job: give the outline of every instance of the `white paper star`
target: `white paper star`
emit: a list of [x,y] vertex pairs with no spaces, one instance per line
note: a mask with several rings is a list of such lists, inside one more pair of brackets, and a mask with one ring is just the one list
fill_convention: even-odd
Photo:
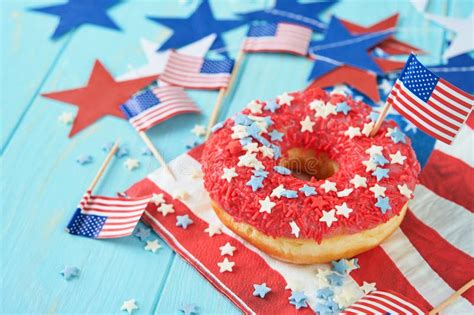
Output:
[[151,197],[150,202],[154,203],[157,206],[165,202],[164,195],[162,193],[158,194],[153,193],[152,198]]
[[217,234],[222,234],[222,225],[218,224],[214,224],[210,223],[208,227],[203,231],[207,233],[208,233],[210,237],[212,237]]
[[328,227],[330,227],[334,221],[335,222],[339,220],[335,217],[335,210],[333,209],[329,211],[327,211],[323,210],[323,216],[318,220],[321,222],[325,222]]
[[292,100],[293,102],[294,97],[285,92],[281,95],[277,97],[279,106],[280,105],[291,105]]
[[307,115],[303,121],[300,121],[301,127],[301,132],[306,132],[304,131],[313,132],[313,127],[315,124],[315,122],[311,121],[310,117],[308,116]]
[[122,311],[126,311],[130,314],[134,311],[132,310],[138,309],[138,305],[137,307],[135,299],[130,299],[132,300],[125,301],[122,305],[121,309]]
[[236,249],[236,247],[234,247],[228,242],[223,246],[222,246],[219,248],[221,253],[220,252],[221,256],[230,255],[228,256],[233,256],[233,253]]
[[400,151],[399,150],[394,154],[389,154],[391,160],[391,164],[398,164],[403,165],[406,158],[406,156],[402,155]]
[[369,190],[373,192],[376,199],[377,198],[381,196],[381,197],[385,197],[385,194],[386,188],[378,185],[379,184],[375,184],[374,186],[369,188]]
[[139,167],[140,165],[140,161],[136,159],[134,159],[128,158],[124,163],[125,166],[128,170],[132,171]]
[[397,185],[397,187],[400,193],[404,196],[409,199],[411,199],[412,195],[412,190],[410,190],[406,184],[402,184],[404,185]]
[[161,248],[161,246],[156,238],[155,240],[151,241],[146,241],[146,246],[144,248],[145,250],[150,251],[154,253],[159,249]]
[[352,139],[357,136],[359,137],[361,136],[361,132],[359,127],[355,127],[349,126],[349,128],[345,131],[344,135],[349,136],[350,139]]
[[235,170],[235,167],[229,168],[225,168],[224,166],[223,171],[223,176],[222,174],[221,179],[225,179],[226,181],[230,183],[232,179],[233,178],[237,176],[238,176]]
[[232,272],[235,264],[235,262],[232,262],[227,259],[229,258],[223,258],[225,259],[221,262],[217,263],[220,269],[219,270],[220,273],[227,272]]
[[376,290],[376,284],[374,283],[369,283],[364,281],[362,286],[360,286],[360,289],[366,294],[367,294]]
[[157,209],[158,212],[162,213],[163,216],[165,216],[170,213],[175,213],[174,208],[172,204],[162,203]]
[[366,184],[367,179],[364,177],[360,176],[357,174],[356,174],[353,179],[350,180],[350,183],[354,185],[354,188],[365,187],[367,187],[367,182]]
[[247,104],[246,108],[250,110],[252,114],[261,114],[262,112],[262,104],[258,102],[255,100],[254,100]]
[[350,195],[353,191],[353,189],[351,188],[345,188],[344,190],[340,191],[337,192],[337,196],[340,197],[346,197]]
[[336,212],[337,215],[341,215],[347,218],[349,217],[349,214],[353,212],[353,209],[349,208],[346,203],[345,201],[342,205],[336,205],[335,207],[337,211]]
[[261,207],[259,211],[260,212],[266,212],[270,214],[272,209],[272,208],[277,204],[271,201],[269,196],[268,196],[263,200],[259,200]]
[[203,136],[206,134],[206,127],[204,125],[196,124],[191,131],[194,135],[198,137]]
[[297,222],[291,221],[289,224],[291,228],[291,234],[295,235],[298,239],[299,238],[300,230],[300,229],[296,223]]
[[62,123],[67,125],[72,123],[73,122],[75,117],[73,113],[69,112],[64,112],[58,117],[58,121],[60,121]]
[[285,189],[283,185],[284,184],[279,185],[278,187],[274,188],[270,196],[273,197],[277,197],[279,199],[281,198],[281,194],[285,191]]
[[364,123],[363,129],[362,130],[362,134],[363,134],[367,137],[369,137],[372,130],[375,124],[374,122],[370,122],[368,123]]
[[379,155],[383,155],[382,150],[383,152],[383,148],[382,146],[372,145],[372,146],[364,152],[368,153],[371,156],[378,154]]
[[325,189],[323,190],[327,193],[331,191],[337,192],[335,191],[337,191],[336,187],[336,183],[334,182],[328,181],[330,180],[325,180],[325,181],[321,186],[320,184],[320,188]]

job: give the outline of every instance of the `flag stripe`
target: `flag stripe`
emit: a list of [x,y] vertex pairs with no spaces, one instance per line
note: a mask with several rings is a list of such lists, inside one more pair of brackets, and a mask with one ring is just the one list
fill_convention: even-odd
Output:
[[470,109],[474,106],[474,96],[456,87],[447,81],[441,78],[438,84],[441,90],[446,94],[451,95],[458,101],[467,108]]
[[472,148],[474,145],[474,140],[473,133],[471,127],[467,126],[463,126],[460,130],[454,141],[449,145],[439,141],[434,144],[434,149],[442,152],[460,160],[467,164],[471,167],[474,167],[474,154],[472,154]]
[[405,307],[408,307],[409,310],[413,312],[424,313],[420,308],[413,303],[408,301],[405,297],[401,297],[401,296],[395,293],[391,292],[380,291],[376,291],[372,293],[374,294],[372,295],[380,296],[384,296],[389,298],[397,302]]

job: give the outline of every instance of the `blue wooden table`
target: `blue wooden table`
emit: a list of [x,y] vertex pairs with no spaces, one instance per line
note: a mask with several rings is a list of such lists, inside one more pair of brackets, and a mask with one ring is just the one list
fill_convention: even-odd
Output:
[[[240,313],[237,309],[160,240],[163,246],[156,254],[144,250],[144,243],[135,237],[101,241],[72,236],[64,232],[64,228],[104,157],[102,146],[120,136],[131,157],[141,160],[141,167],[132,172],[123,167],[124,159],[115,159],[98,189],[99,193],[112,195],[127,188],[158,166],[153,157],[140,155],[144,146],[138,136],[126,121],[110,117],[103,119],[70,140],[67,136],[70,126],[58,123],[58,116],[64,112],[76,112],[76,107],[43,98],[40,93],[82,86],[87,80],[95,59],[100,59],[115,76],[146,63],[139,44],[140,37],[162,42],[171,34],[168,29],[143,18],[147,15],[189,15],[200,1],[153,1],[141,0],[125,2],[108,11],[125,32],[118,32],[91,26],[81,27],[55,43],[48,38],[57,25],[57,18],[26,11],[28,7],[45,5],[62,0],[22,1],[7,0],[0,3],[1,13],[1,137],[0,141],[2,158],[1,172],[1,313],[119,313],[123,301],[134,298],[140,308],[137,313],[177,313],[181,303],[196,303],[201,313]],[[421,48],[430,54],[421,59],[429,65],[441,62],[441,53],[451,35],[424,18],[408,1],[372,0],[343,0],[332,8],[322,18],[327,21],[331,13],[367,26],[398,11],[401,15],[397,37]],[[305,88],[311,61],[285,55],[250,55],[246,60],[244,73],[232,98],[226,102],[220,116],[220,120],[242,108],[249,100],[270,98],[283,92]],[[168,161],[185,151],[185,143],[193,138],[190,129],[197,123],[205,124],[217,92],[191,91],[191,95],[203,110],[203,115],[186,115],[172,119],[152,129],[149,135]],[[213,0],[212,5],[217,18],[232,18],[234,13],[269,5],[271,1]],[[430,0],[426,10],[433,14],[466,17],[472,10],[472,1]],[[245,26],[224,34],[234,57],[246,30]],[[81,268],[80,278],[66,282],[59,273],[66,264]],[[91,154],[94,159],[93,163],[81,166],[75,161],[80,154]]]

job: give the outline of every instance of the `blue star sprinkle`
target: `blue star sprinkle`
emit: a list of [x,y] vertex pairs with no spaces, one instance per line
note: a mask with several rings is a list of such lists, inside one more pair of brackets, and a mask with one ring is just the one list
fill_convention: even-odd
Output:
[[351,111],[351,107],[345,102],[340,102],[342,103],[338,103],[336,107],[336,112],[343,112],[344,115],[348,115],[348,112]]
[[250,126],[253,122],[249,117],[241,113],[238,113],[234,119],[234,123],[238,125]]
[[141,151],[141,154],[145,156],[151,156],[152,154],[151,150],[147,147],[143,147]]
[[344,275],[345,274],[350,270],[350,267],[345,259],[341,259],[338,261],[332,261],[332,270]]
[[351,261],[351,262],[353,266],[353,270],[357,269],[361,268],[360,267],[358,263],[358,258],[353,258]]
[[273,131],[269,133],[270,137],[271,137],[271,141],[282,141],[282,139],[284,135],[284,134],[276,130],[273,130]]
[[213,133],[219,130],[224,126],[224,122],[220,122],[216,123],[211,129],[212,134]]
[[266,294],[270,292],[272,290],[266,286],[266,283],[261,283],[263,284],[255,284],[253,285],[254,289],[253,295],[255,296],[259,296],[261,298],[265,298]]
[[93,159],[93,157],[89,155],[80,155],[76,160],[80,165],[84,165],[92,163]]
[[291,199],[297,198],[298,197],[297,192],[298,191],[292,190],[284,190],[281,194],[281,196]]
[[405,134],[397,127],[395,128],[394,128],[390,136],[391,136],[392,141],[395,143],[400,143],[398,142],[406,143]]
[[281,156],[281,150],[279,146],[272,144],[270,144],[270,146],[272,149],[274,153],[274,157],[272,157],[276,160],[280,158]]
[[114,145],[114,142],[110,142],[106,143],[106,144],[102,146],[102,151],[106,152],[107,153],[111,150]]
[[343,283],[343,279],[344,277],[336,273],[331,273],[330,275],[326,276],[327,279],[331,285],[336,286],[341,286]]
[[184,304],[179,308],[179,312],[180,311],[184,313],[184,315],[188,315],[197,314],[197,306],[194,304]]
[[388,161],[384,156],[379,154],[376,154],[372,156],[372,160],[373,160],[375,164],[383,166],[384,165],[388,163]]
[[183,216],[178,216],[176,217],[177,223],[176,221],[176,226],[182,227],[183,229],[187,229],[187,227],[192,224],[193,224],[193,221],[194,220],[190,219],[188,215],[181,215]]
[[252,171],[255,176],[260,177],[266,178],[268,176],[269,172],[259,169],[258,170],[254,170]]
[[252,142],[252,138],[248,137],[243,137],[245,138],[240,139],[240,143],[243,147],[244,146]]
[[291,175],[291,170],[288,169],[288,168],[281,166],[274,166],[273,170],[282,175]]
[[373,171],[372,176],[376,176],[377,180],[378,181],[379,181],[384,178],[388,178],[389,177],[388,172],[389,174],[389,169],[385,169],[378,167],[374,170],[376,171]]
[[212,46],[213,49],[224,48],[225,44],[222,37],[222,33],[246,24],[246,20],[216,20],[213,14],[208,0],[203,0],[197,9],[188,18],[175,18],[147,17],[153,21],[162,24],[173,30],[172,36],[168,38],[164,44],[158,49],[162,51],[172,48],[180,48],[212,34],[216,34],[217,36]]
[[373,111],[369,114],[369,118],[374,122],[377,121],[380,114],[376,112],[373,112]]
[[121,158],[129,155],[129,150],[126,148],[119,147],[115,154],[118,158]]
[[107,10],[120,3],[120,0],[104,0],[100,1],[96,0],[69,0],[67,3],[30,9],[32,11],[59,16],[59,23],[50,39],[56,40],[85,24],[90,24],[121,31],[120,27],[113,21],[107,13]]
[[272,121],[271,117],[267,116],[265,117],[263,117],[263,119],[265,122],[267,126],[269,126],[273,125],[273,119]]
[[258,190],[258,189],[263,187],[263,183],[262,183],[264,178],[262,177],[255,176],[251,176],[251,178],[246,184],[247,186],[251,186],[253,191],[254,192]]
[[65,267],[61,273],[61,274],[64,278],[64,279],[68,281],[80,275],[80,269],[76,267],[72,266],[65,266]]
[[188,149],[189,150],[197,146],[198,144],[199,146],[199,141],[195,139],[191,139],[189,140],[188,140],[185,146],[187,150]]
[[295,306],[296,309],[305,308],[308,306],[306,300],[299,302],[291,301],[291,299],[289,303]]
[[307,296],[301,291],[292,291],[292,293],[289,299],[289,303],[295,306],[296,309],[307,307],[307,302],[306,304],[307,298]]
[[334,314],[334,313],[329,306],[323,303],[318,303],[315,307],[315,311],[320,315],[327,315]]
[[377,197],[377,203],[374,205],[379,208],[384,215],[390,208],[391,210],[391,207],[389,203],[389,197],[379,197],[381,196]]
[[255,123],[252,123],[251,125],[246,128],[247,133],[252,137],[255,138],[260,136],[261,130],[259,126]]
[[275,111],[281,106],[274,100],[270,100],[272,101],[267,101],[265,106],[264,108],[265,110],[269,110],[273,113],[275,113]]
[[333,296],[334,296],[334,292],[329,287],[325,287],[327,288],[320,289],[316,291],[316,297],[322,299],[326,300]]
[[140,241],[144,241],[149,237],[151,233],[150,234],[150,229],[142,226],[139,226],[137,229],[137,230],[134,235],[140,239]]
[[306,184],[298,190],[304,193],[306,197],[310,196],[315,195],[317,194],[315,190],[315,187],[310,186]]

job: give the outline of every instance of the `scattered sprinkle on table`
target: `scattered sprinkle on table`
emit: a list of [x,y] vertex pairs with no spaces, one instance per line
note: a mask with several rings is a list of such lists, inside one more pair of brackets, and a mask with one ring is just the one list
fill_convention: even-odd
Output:
[[194,304],[184,304],[179,308],[179,312],[180,311],[184,313],[184,315],[188,315],[197,314],[197,306]]
[[131,300],[124,301],[121,308],[122,311],[127,311],[129,315],[130,314],[135,310],[139,308],[138,307],[136,304],[136,300],[134,299],[129,299]]
[[64,279],[68,281],[74,278],[79,277],[80,273],[80,269],[76,267],[72,266],[65,266],[63,270],[62,269],[61,274],[64,278]]
[[80,165],[84,165],[92,163],[93,159],[94,158],[90,155],[80,155],[76,160]]
[[145,250],[150,251],[154,253],[159,249],[161,248],[161,246],[158,241],[158,239],[155,239],[151,241],[146,241],[146,244],[144,248]]
[[75,117],[73,113],[69,112],[64,112],[58,117],[58,121],[59,121],[64,124],[68,125],[72,123],[74,121]]
[[214,224],[210,223],[208,227],[203,231],[207,233],[208,233],[210,237],[212,237],[217,234],[221,234],[222,232],[222,226],[218,224]]
[[151,233],[150,234],[150,229],[142,226],[139,226],[137,229],[137,230],[134,235],[138,238],[141,240],[139,241],[144,241],[149,237]]
[[124,163],[125,167],[129,170],[132,171],[136,169],[140,166],[140,161],[136,159],[128,158]]
[[188,217],[190,216],[186,215],[181,215],[183,216],[177,216],[176,219],[176,226],[181,227],[184,229],[187,229],[189,225],[193,224],[193,220]]
[[206,133],[206,127],[202,125],[196,124],[194,127],[191,131],[195,136],[200,137],[205,135]]

